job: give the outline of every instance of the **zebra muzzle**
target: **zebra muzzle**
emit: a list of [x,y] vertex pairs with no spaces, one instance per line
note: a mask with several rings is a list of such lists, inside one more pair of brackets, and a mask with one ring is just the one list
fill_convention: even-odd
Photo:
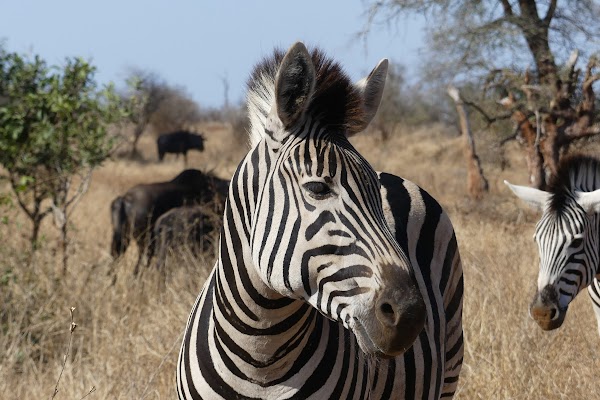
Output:
[[374,314],[376,320],[371,333],[372,342],[380,349],[380,356],[387,357],[395,357],[405,352],[414,342],[424,327],[426,318],[426,308],[425,303],[413,277],[402,270],[389,285],[379,292],[375,299]]
[[560,327],[564,321],[567,309],[561,309],[558,304],[558,296],[555,289],[551,285],[547,285],[543,290],[537,292],[530,307],[530,315],[543,330],[552,330]]

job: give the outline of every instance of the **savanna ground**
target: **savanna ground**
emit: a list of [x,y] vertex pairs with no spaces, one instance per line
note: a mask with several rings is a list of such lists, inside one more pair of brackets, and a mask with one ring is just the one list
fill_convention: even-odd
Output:
[[[186,252],[168,260],[166,285],[160,272],[147,269],[138,280],[131,275],[138,251],[133,244],[123,258],[114,264],[109,257],[110,231],[109,205],[113,198],[134,184],[172,179],[183,167],[183,161],[168,155],[167,162],[158,165],[152,137],[142,139],[141,150],[146,162],[112,160],[94,173],[90,190],[80,203],[73,218],[70,267],[65,277],[59,271],[54,232],[50,219],[45,222],[43,244],[32,260],[28,260],[28,224],[17,208],[0,210],[9,220],[0,227],[0,399],[48,399],[53,393],[71,337],[72,342],[56,399],[80,399],[93,390],[86,399],[170,399],[175,397],[175,370],[181,337],[191,307],[214,260],[195,260]],[[477,142],[491,191],[480,203],[465,198],[466,172],[461,153],[461,140],[442,127],[436,126],[411,132],[400,131],[385,144],[376,133],[356,137],[352,142],[376,168],[398,174],[418,183],[440,201],[453,220],[463,260],[465,281],[464,314],[465,360],[456,399],[600,399],[597,377],[600,364],[600,347],[596,322],[585,292],[572,303],[563,328],[552,332],[542,332],[529,317],[527,309],[534,292],[537,273],[537,251],[531,238],[537,216],[516,203],[501,180],[522,184],[526,182],[524,163],[516,144],[507,146],[505,170],[500,170],[501,151],[484,140]],[[201,126],[208,138],[205,153],[190,153],[189,166],[212,171],[224,178],[229,178],[246,150],[244,141],[235,137],[227,126]],[[70,338],[70,308],[75,306],[74,317],[77,327]]]

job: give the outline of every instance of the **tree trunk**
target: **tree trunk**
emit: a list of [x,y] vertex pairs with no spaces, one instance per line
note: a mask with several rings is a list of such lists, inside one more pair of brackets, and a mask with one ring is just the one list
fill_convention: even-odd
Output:
[[526,36],[526,40],[534,58],[540,84],[544,84],[548,85],[556,82],[557,74],[557,69],[553,55],[550,49],[547,37],[547,29],[545,35],[536,35],[532,37]]
[[528,77],[526,73],[524,90],[527,95],[529,110],[536,110],[536,128],[535,132],[531,125],[523,113],[519,111],[513,112],[513,119],[519,123],[521,132],[531,138],[527,140],[528,150],[528,164],[530,168],[532,186],[544,190],[547,183],[547,177],[557,175],[559,162],[564,155],[568,153],[571,142],[576,139],[598,133],[593,127],[596,111],[593,83],[600,79],[599,75],[594,73],[594,69],[599,66],[597,59],[593,57],[589,60],[581,90],[582,96],[577,105],[571,104],[576,97],[576,85],[579,72],[575,67],[578,57],[578,52],[574,50],[565,66],[566,76],[562,81],[555,75],[552,87],[554,91],[550,104],[549,110],[541,118],[539,108],[535,108],[534,95],[530,89]]
[[61,229],[61,237],[62,263],[62,276],[66,276],[68,265],[68,224],[66,220]]
[[141,133],[138,134],[136,131],[134,134],[134,139],[132,145],[130,156],[132,158],[134,158],[138,153],[137,147],[139,139],[141,135]]
[[540,150],[543,155],[545,171],[547,171],[549,175],[556,175],[558,168],[558,164],[563,151],[568,151],[568,144],[566,148],[562,148],[559,138],[558,128],[552,118],[548,117],[543,122],[543,126],[545,130],[544,138],[541,142]]
[[557,68],[555,60],[549,44],[549,20],[542,20],[538,13],[536,1],[532,0],[520,0],[519,4],[523,20],[517,24],[521,30],[535,62],[540,84],[555,84],[557,76]]
[[[33,225],[32,230],[30,236],[30,251],[26,258],[26,265],[29,267],[32,265],[33,261],[38,245],[38,241],[39,235],[42,219],[40,218],[32,218],[31,220]],[[29,273],[25,274],[27,282],[31,276]],[[28,268],[27,271],[33,271],[29,268]]]
[[30,239],[31,252],[34,253],[38,246],[38,241],[39,233],[41,225],[41,219],[37,218],[32,219],[33,226],[31,234]]
[[481,167],[479,158],[476,153],[474,140],[469,125],[467,113],[459,92],[459,90],[451,86],[448,89],[448,93],[455,103],[460,122],[462,134],[464,141],[463,153],[467,164],[467,169],[468,177],[467,184],[470,197],[474,199],[481,199],[484,192],[487,192],[489,187],[487,180],[484,175]]
[[138,142],[147,125],[147,121],[140,121],[135,127],[134,133],[134,137],[131,150],[130,157],[133,158],[137,156],[138,152],[137,148]]
[[546,187],[546,183],[544,165],[544,159],[540,147],[540,138],[537,129],[533,127],[531,123],[522,111],[515,111],[512,116],[512,118],[517,124],[520,133],[526,148],[526,159],[529,175],[529,181],[531,186],[539,189],[543,189]]

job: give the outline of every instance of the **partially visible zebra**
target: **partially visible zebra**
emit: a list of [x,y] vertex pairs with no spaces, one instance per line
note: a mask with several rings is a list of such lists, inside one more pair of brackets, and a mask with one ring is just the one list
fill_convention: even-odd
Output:
[[581,290],[587,287],[598,322],[598,327],[600,332],[600,284],[598,280],[600,273],[600,159],[582,155],[573,155],[560,162],[557,174],[550,179],[548,192],[524,186],[513,185],[505,181],[516,196],[542,212],[542,216],[536,226],[534,238],[537,243],[540,257],[540,267],[537,283],[537,290],[530,307],[530,314],[543,330],[551,330],[560,327],[564,321],[569,304]]
[[302,43],[294,44],[285,55],[279,51],[259,64],[250,78],[248,98],[251,149],[232,178],[221,232],[219,257],[189,316],[177,368],[177,386],[179,399],[367,399],[432,399],[453,397],[457,384],[463,357],[462,308],[463,283],[461,263],[454,231],[447,215],[433,198],[414,184],[388,173],[377,174],[346,138],[366,128],[378,108],[387,72],[387,60],[382,61],[363,81],[353,85],[339,66],[316,49],[310,53]]

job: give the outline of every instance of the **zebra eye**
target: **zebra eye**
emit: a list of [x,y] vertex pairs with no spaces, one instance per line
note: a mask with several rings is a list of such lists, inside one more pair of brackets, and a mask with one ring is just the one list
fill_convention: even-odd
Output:
[[333,193],[330,187],[327,183],[320,181],[314,181],[303,184],[303,188],[308,191],[310,196],[314,198],[319,200],[324,199],[328,197]]
[[579,248],[581,246],[583,242],[583,238],[579,237],[577,238],[576,238],[571,242],[570,247],[577,248]]

